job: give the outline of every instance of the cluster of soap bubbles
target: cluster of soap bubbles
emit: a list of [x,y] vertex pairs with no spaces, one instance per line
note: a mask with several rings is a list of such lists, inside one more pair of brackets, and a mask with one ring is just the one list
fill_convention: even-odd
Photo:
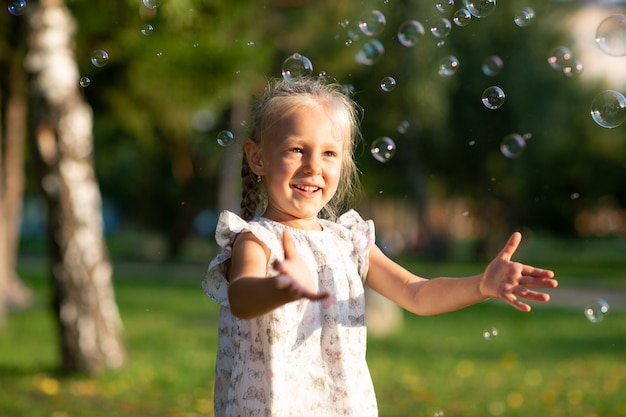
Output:
[[560,45],[551,50],[547,61],[551,68],[562,73],[566,76],[572,78],[579,76],[583,72],[584,68],[582,63],[572,52],[568,47]]
[[[604,128],[614,128],[620,125],[626,121],[626,99],[623,93],[615,90],[605,90],[596,95],[592,102],[590,112],[591,116],[595,123]],[[626,15],[620,14],[614,14],[604,19],[598,26],[596,30],[595,43],[602,52],[613,57],[622,57],[626,56]]]

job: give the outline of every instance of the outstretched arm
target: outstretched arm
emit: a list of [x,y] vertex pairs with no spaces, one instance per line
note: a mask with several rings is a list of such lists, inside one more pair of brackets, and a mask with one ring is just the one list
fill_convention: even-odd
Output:
[[317,277],[306,266],[296,250],[290,235],[285,231],[283,235],[283,245],[285,256],[283,262],[276,262],[273,266],[278,271],[278,275],[271,277],[265,277],[269,252],[267,248],[250,233],[244,233],[238,237],[233,246],[230,269],[228,274],[229,280],[229,288],[228,292],[230,307],[233,314],[241,318],[253,318],[266,313],[286,303],[302,298],[317,300],[327,297],[328,293],[318,293],[317,284]]
[[502,251],[491,261],[483,273],[465,278],[442,278],[427,279],[414,275],[387,257],[375,245],[370,252],[370,265],[366,282],[368,286],[411,312],[421,315],[432,315],[456,310],[492,298],[500,298],[521,311],[530,312],[530,306],[518,298],[536,301],[548,301],[549,295],[529,289],[529,287],[544,288],[555,288],[557,284],[552,271],[510,261],[521,240],[521,234],[516,232],[512,234]]

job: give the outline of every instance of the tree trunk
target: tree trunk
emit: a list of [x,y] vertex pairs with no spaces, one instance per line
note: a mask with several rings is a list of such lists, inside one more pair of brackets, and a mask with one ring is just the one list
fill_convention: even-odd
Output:
[[26,112],[25,81],[23,66],[24,56],[20,41],[23,37],[21,20],[12,20],[8,31],[9,37],[6,41],[13,46],[13,50],[0,52],[0,316],[8,309],[24,308],[30,304],[32,298],[30,290],[22,283],[17,274],[16,269],[24,185],[24,151]]
[[79,91],[79,77],[73,45],[76,23],[62,0],[43,0],[30,3],[29,24],[29,48],[26,60],[26,68],[30,76],[29,93],[29,136],[44,196],[48,204],[48,228],[53,286],[53,305],[58,324],[61,353],[61,367],[63,371],[93,373],[109,367],[120,367],[125,361],[125,350],[121,335],[121,321],[115,299],[112,283],[112,267],[104,240],[101,197],[93,166],[92,112]]

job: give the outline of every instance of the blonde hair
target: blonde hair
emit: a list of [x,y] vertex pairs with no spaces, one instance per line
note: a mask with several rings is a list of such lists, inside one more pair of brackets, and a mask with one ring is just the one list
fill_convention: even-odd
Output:
[[[340,133],[344,140],[344,148],[340,179],[336,193],[321,212],[322,217],[333,220],[350,204],[360,190],[359,174],[353,155],[357,142],[360,138],[359,125],[359,107],[351,98],[346,95],[342,86],[336,83],[327,83],[323,77],[300,79],[294,82],[287,82],[282,79],[271,80],[267,90],[256,106],[249,139],[260,146],[268,130],[289,110],[303,106],[322,104],[334,112],[345,112],[345,117],[336,117],[339,122]],[[240,208],[240,214],[243,219],[250,220],[264,208],[262,183],[258,181],[258,177],[251,170],[244,152],[241,172],[242,182],[242,198]]]

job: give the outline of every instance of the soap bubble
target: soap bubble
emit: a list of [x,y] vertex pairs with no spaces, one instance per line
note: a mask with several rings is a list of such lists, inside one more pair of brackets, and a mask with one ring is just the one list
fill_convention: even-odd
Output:
[[398,29],[397,36],[398,41],[404,46],[408,47],[412,47],[417,44],[421,37],[425,34],[425,30],[423,26],[419,21],[413,20],[409,20],[401,24]]
[[94,66],[99,67],[103,67],[108,63],[109,57],[108,53],[106,51],[102,50],[96,50],[92,53],[91,58],[91,62]]
[[495,327],[490,327],[492,328],[485,329],[483,332],[483,338],[486,340],[492,340],[498,336],[499,332],[497,328]]
[[496,86],[490,86],[483,91],[482,97],[482,101],[485,106],[489,109],[496,109],[502,106],[505,100],[505,93],[500,87]]
[[502,140],[500,144],[500,150],[503,155],[509,159],[513,159],[519,157],[523,152],[526,146],[526,141],[522,135],[515,133],[511,133],[513,134],[506,135]]
[[500,73],[503,67],[503,61],[500,57],[496,55],[491,55],[493,56],[489,56],[483,60],[481,67],[483,73],[488,76],[495,76]]
[[470,12],[465,8],[461,8],[456,11],[453,16],[453,21],[456,25],[460,27],[464,27],[468,25],[471,21],[472,16]]
[[386,19],[384,14],[377,10],[372,10],[369,15],[368,15],[361,20],[358,25],[361,32],[368,36],[375,36],[381,33],[384,28],[386,23]]
[[470,13],[475,17],[479,18],[483,18],[487,16],[493,12],[496,6],[496,0],[464,0],[465,6]]
[[27,4],[25,0],[10,0],[8,5],[8,9],[9,13],[15,16],[19,16],[23,15],[26,11],[27,7]]
[[143,2],[144,6],[151,9],[155,9],[160,6],[160,1],[158,0],[143,0]]
[[437,69],[438,75],[442,77],[446,77],[454,75],[457,71],[460,65],[459,59],[454,56],[446,56],[439,61]]
[[370,150],[373,157],[378,161],[382,163],[388,162],[394,155],[396,151],[396,147],[395,143],[391,138],[387,137],[380,137],[372,142]]
[[563,68],[562,70],[565,75],[571,78],[579,77],[578,76],[583,73],[584,67],[580,60],[576,58],[572,58]]
[[227,147],[231,145],[234,141],[234,136],[232,132],[228,130],[223,130],[218,133],[217,140],[218,144],[223,147]]
[[515,15],[514,20],[515,24],[520,27],[525,27],[529,25],[533,21],[535,17],[535,13],[533,9],[529,7],[524,8]]
[[599,25],[596,31],[595,41],[598,47],[606,54],[612,56],[626,56],[626,15],[620,14],[615,14],[604,19]]
[[591,107],[591,115],[594,121],[600,126],[606,128],[614,128],[622,124],[626,119],[626,99],[622,93],[614,90],[607,90],[600,93],[593,99]]
[[382,90],[386,92],[388,92],[393,91],[396,86],[396,80],[392,77],[387,76],[389,77],[384,77],[381,81],[380,85]]
[[430,30],[433,35],[437,38],[443,38],[449,35],[451,31],[452,26],[450,22],[447,18],[441,18],[436,21],[433,25]]
[[609,312],[610,306],[605,300],[601,298],[597,298],[584,309],[584,314],[588,321],[592,323],[598,323],[603,321],[605,317]]
[[88,87],[91,83],[91,81],[89,77],[81,77],[79,81],[79,85],[84,88]]
[[551,67],[556,70],[562,71],[566,66],[570,65],[573,55],[570,49],[564,46],[557,46],[551,50],[550,54],[548,58],[548,62]]
[[284,60],[282,67],[282,73],[283,79],[289,83],[293,83],[299,78],[307,77],[311,75],[313,71],[313,66],[311,62],[307,57],[300,54],[296,52]]
[[141,29],[141,33],[145,36],[150,36],[153,32],[154,28],[153,25],[149,24],[144,24]]
[[445,13],[449,11],[453,8],[455,4],[455,0],[437,0],[435,6],[438,11],[442,13]]
[[408,130],[410,126],[410,123],[406,120],[404,120],[400,122],[397,127],[397,131],[402,134],[406,133]]
[[382,43],[377,39],[371,39],[363,45],[355,55],[355,59],[357,63],[370,66],[374,64],[379,61],[384,54],[384,47]]

